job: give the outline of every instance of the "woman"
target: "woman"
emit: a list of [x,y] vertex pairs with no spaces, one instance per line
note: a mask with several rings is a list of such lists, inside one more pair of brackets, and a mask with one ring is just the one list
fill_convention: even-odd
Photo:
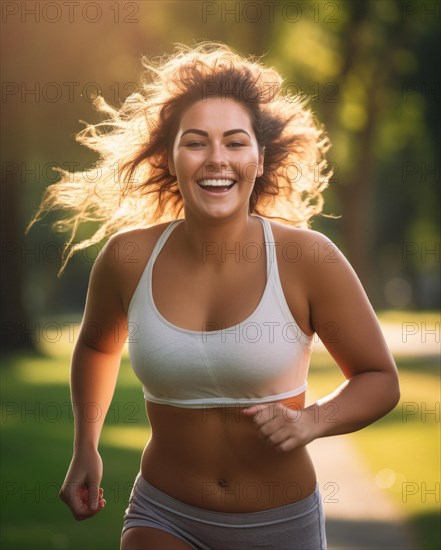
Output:
[[[114,233],[93,266],[81,332],[73,354],[71,388],[75,419],[74,454],[60,494],[77,520],[89,518],[104,509],[101,459],[97,449],[103,421],[89,422],[82,412],[92,400],[106,413],[113,396],[123,343],[128,338],[131,363],[143,386],[152,435],[145,449],[124,520],[121,549],[214,549],[259,548],[312,550],[326,548],[323,511],[315,473],[306,446],[316,438],[352,432],[370,424],[390,411],[399,401],[397,371],[367,297],[346,259],[326,237],[307,228],[309,219],[322,210],[322,191],[327,185],[325,154],[328,144],[301,99],[284,93],[278,73],[217,43],[203,43],[193,49],[183,47],[156,67],[148,66],[152,81],[144,82],[142,92],[129,97],[118,112],[100,100],[98,107],[111,117],[102,125],[88,126],[78,139],[102,155],[95,174],[64,173],[60,182],[50,187],[39,214],[56,206],[74,211],[61,228],[74,226],[71,243],[80,220],[95,218],[102,222],[94,237],[69,249],[69,254]],[[320,336],[347,380],[330,395],[305,408],[305,390],[313,334]]]

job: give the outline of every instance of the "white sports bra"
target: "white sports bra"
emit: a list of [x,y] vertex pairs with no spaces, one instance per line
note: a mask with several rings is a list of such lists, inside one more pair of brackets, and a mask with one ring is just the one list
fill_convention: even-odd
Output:
[[152,292],[152,273],[155,260],[174,228],[185,220],[175,220],[168,225],[158,240],[146,265],[130,303],[128,315],[129,326],[137,328],[129,339],[129,354],[133,370],[143,385],[144,396],[147,401],[179,407],[194,408],[219,407],[274,402],[301,394],[306,390],[312,343],[312,337],[306,335],[296,323],[285,299],[279,277],[274,239],[269,221],[257,215],[263,225],[266,245],[267,283],[259,304],[248,318],[236,325],[215,330],[197,331],[177,327],[165,319],[155,307]]

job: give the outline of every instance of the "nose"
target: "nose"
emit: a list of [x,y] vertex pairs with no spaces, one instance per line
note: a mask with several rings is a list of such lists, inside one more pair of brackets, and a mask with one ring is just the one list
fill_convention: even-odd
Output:
[[227,167],[227,161],[225,157],[225,152],[222,146],[218,144],[213,143],[207,150],[207,155],[204,164],[204,168],[209,172],[219,172],[223,168]]

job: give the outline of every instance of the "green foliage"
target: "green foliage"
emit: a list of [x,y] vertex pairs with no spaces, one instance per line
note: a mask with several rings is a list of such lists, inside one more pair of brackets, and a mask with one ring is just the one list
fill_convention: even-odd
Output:
[[[38,357],[23,354],[15,356],[4,362],[2,376],[2,523],[0,547],[13,550],[80,548],[110,550],[118,550],[123,516],[134,479],[139,469],[140,454],[149,434],[142,393],[126,360],[123,364],[118,386],[105,423],[100,449],[104,464],[103,488],[107,504],[106,509],[95,518],[82,522],[75,522],[67,507],[57,497],[72,455],[73,425],[69,392],[69,355],[58,350],[57,354]],[[118,442],[106,436],[116,429],[125,433],[126,441],[135,432],[135,445],[124,445],[124,439]]]
[[[328,155],[336,173],[326,196],[325,212],[343,216],[337,220],[317,219],[314,228],[326,232],[347,253],[376,307],[434,308],[439,300],[439,285],[436,278],[439,267],[439,133],[438,129],[440,89],[433,72],[439,40],[439,5],[435,2],[412,2],[367,0],[363,2],[315,2],[300,0],[294,3],[258,4],[245,2],[139,2],[134,13],[122,6],[104,5],[100,19],[93,24],[77,10],[73,23],[66,16],[53,25],[41,17],[38,24],[24,24],[18,15],[8,16],[5,39],[15,52],[6,63],[5,74],[15,91],[7,96],[3,126],[9,138],[2,152],[15,171],[12,175],[6,170],[5,179],[19,189],[21,224],[17,238],[22,241],[22,232],[45,187],[56,179],[52,165],[80,170],[95,160],[94,154],[75,144],[72,136],[83,127],[79,120],[99,121],[90,102],[100,92],[109,102],[117,106],[138,84],[141,54],[153,57],[172,50],[173,42],[192,44],[198,40],[221,40],[245,54],[264,55],[263,62],[274,65],[285,77],[288,91],[311,95],[310,106],[324,124],[334,146]],[[40,257],[25,257],[27,294],[30,298],[32,316],[49,312],[81,309],[89,271],[96,251],[84,255],[68,270],[55,288],[52,282],[61,262],[41,249],[48,242],[62,250],[63,238],[52,234],[43,224],[31,232],[23,246],[32,249],[40,247]],[[32,89],[40,90],[37,94],[27,93]],[[52,89],[43,87],[52,81]]]

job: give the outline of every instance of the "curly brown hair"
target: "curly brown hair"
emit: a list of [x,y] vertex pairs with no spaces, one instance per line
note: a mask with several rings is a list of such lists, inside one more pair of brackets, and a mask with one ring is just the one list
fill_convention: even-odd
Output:
[[[184,209],[176,178],[169,173],[168,159],[183,112],[195,102],[210,97],[232,98],[240,103],[249,111],[259,148],[265,151],[264,172],[256,181],[250,198],[249,212],[280,220],[293,226],[308,227],[311,217],[322,212],[323,202],[322,191],[327,187],[331,172],[327,170],[325,154],[329,147],[327,136],[306,107],[307,98],[284,91],[282,77],[275,69],[266,67],[255,57],[244,58],[227,45],[217,42],[203,42],[193,47],[177,44],[175,53],[158,58],[154,64],[142,59],[146,71],[141,75],[140,90],[127,98],[119,109],[112,107],[100,96],[95,102],[96,109],[109,117],[96,125],[89,124],[75,136],[77,141],[98,153],[100,158],[89,171],[69,172],[57,167],[62,179],[47,188],[40,206],[29,227],[50,211],[57,209],[65,211],[66,215],[52,225],[55,230],[72,232],[65,247],[63,268],[74,253],[96,243],[122,229],[145,227],[178,217]],[[87,221],[99,221],[99,227],[90,238],[74,243],[79,225]]]

